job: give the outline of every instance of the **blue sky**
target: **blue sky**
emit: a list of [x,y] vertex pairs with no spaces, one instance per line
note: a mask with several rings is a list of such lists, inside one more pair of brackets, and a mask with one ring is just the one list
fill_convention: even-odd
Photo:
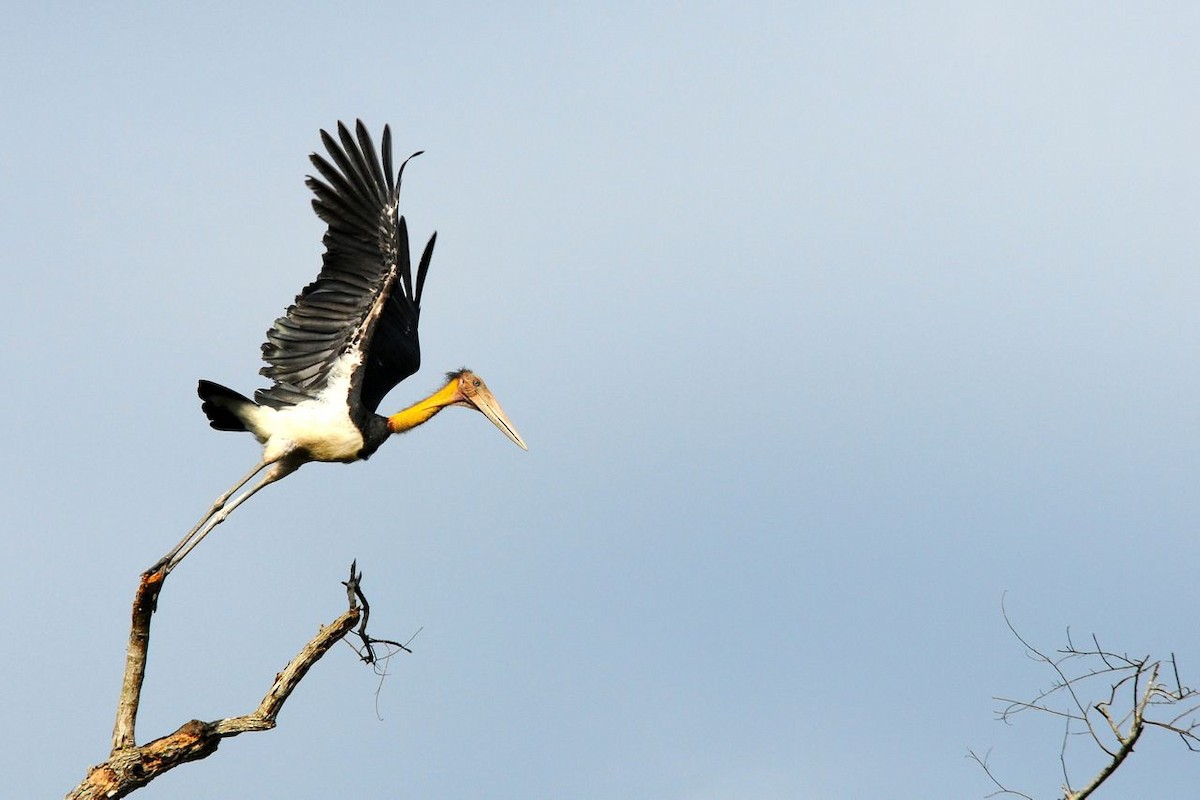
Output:
[[[988,751],[1005,781],[1039,797],[1059,790],[1061,726],[1048,718],[996,723],[994,695],[1030,696],[1049,682],[1006,631],[999,601],[1030,641],[1053,650],[1070,627],[1122,651],[1178,654],[1186,681],[1200,675],[1198,557],[1200,219],[1200,14],[1192,4],[997,4],[482,6],[168,3],[103,9],[61,3],[12,11],[2,25],[6,122],[0,133],[9,366],[0,597],[11,636],[0,673],[12,796],[61,795],[106,756],[135,580],[258,455],[251,438],[210,431],[193,392],[198,377],[253,391],[264,330],[319,268],[321,230],[303,183],[320,129],[361,116],[376,133],[390,122],[399,154],[425,149],[406,174],[403,207],[415,240],[440,232],[422,314],[423,369],[384,401],[394,411],[436,387],[441,372],[467,364],[484,375],[531,448],[521,453],[479,416],[452,409],[358,465],[311,465],[242,507],[171,578],[156,618],[139,730],[144,741],[188,721],[247,713],[300,644],[343,609],[341,581],[352,558],[362,566],[377,634],[417,640],[381,688],[346,648],[333,651],[307,678],[271,733],[226,741],[214,758],[176,770],[137,795],[148,798],[387,796],[633,798],[980,797],[992,790],[966,750]],[[1152,731],[1114,780],[1109,796],[1191,797],[1200,765],[1178,742]],[[1074,743],[1068,759],[1080,780],[1096,761]]]

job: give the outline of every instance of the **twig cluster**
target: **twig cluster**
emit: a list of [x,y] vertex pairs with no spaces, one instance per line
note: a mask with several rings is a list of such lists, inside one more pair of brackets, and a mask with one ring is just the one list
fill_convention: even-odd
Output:
[[[350,646],[364,663],[378,666],[387,661],[399,652],[412,652],[407,644],[392,640],[375,638],[367,634],[367,626],[370,614],[370,606],[360,587],[362,576],[362,572],[356,572],[356,560],[351,565],[349,580],[342,582],[346,588],[349,601],[352,607],[356,602],[362,606],[361,620],[356,633],[362,643],[362,648]],[[377,655],[375,647],[382,644],[387,650],[383,656]]]
[[[1174,654],[1165,660],[1114,652],[1103,647],[1094,635],[1086,646],[1077,645],[1067,630],[1067,646],[1049,655],[1030,644],[1015,628],[1006,614],[1005,623],[1032,659],[1049,667],[1055,676],[1050,686],[1029,700],[994,698],[1005,704],[996,715],[1007,724],[1020,712],[1031,711],[1048,714],[1063,720],[1065,728],[1060,756],[1064,782],[1062,788],[1064,800],[1085,800],[1123,764],[1147,729],[1159,729],[1177,736],[1191,752],[1200,752],[1200,692],[1183,684]],[[1107,757],[1103,766],[1083,785],[1075,789],[1067,765],[1067,743],[1080,736],[1092,742]],[[1029,795],[1006,787],[993,773],[986,757],[970,751],[968,756],[977,762],[997,789],[987,797],[1009,795],[1033,800]]]

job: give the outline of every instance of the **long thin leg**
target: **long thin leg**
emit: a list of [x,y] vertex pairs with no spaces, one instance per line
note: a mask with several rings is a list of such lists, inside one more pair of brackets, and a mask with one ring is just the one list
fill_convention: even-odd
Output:
[[243,486],[269,464],[266,460],[260,460],[256,465],[226,492],[219,497],[183,539],[152,567],[146,572],[154,572],[176,559],[177,554],[185,548],[193,537],[211,520],[213,516],[222,510],[233,494]]
[[[185,546],[177,548],[177,552],[167,562],[163,568],[165,574],[169,574],[214,528],[222,522],[240,505],[264,487],[290,474],[300,467],[300,463],[286,458],[272,464],[264,476],[258,483],[231,502],[216,510],[195,534],[185,541]],[[257,470],[245,478],[239,486],[243,484],[256,474]]]

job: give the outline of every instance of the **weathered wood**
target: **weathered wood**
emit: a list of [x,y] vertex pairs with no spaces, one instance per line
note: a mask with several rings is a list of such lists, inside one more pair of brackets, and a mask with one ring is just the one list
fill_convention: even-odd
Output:
[[[134,601],[129,645],[113,737],[113,748],[107,761],[90,768],[85,779],[66,796],[68,800],[113,800],[124,797],[176,766],[204,758],[215,752],[222,739],[244,733],[269,730],[275,727],[278,713],[310,668],[353,629],[363,614],[351,591],[350,608],[328,626],[324,626],[278,674],[257,708],[248,714],[207,722],[192,719],[173,733],[137,747],[134,732],[148,649],[151,617],[165,578],[165,572],[153,570],[142,575]],[[351,584],[357,587],[357,578],[352,570]]]
[[166,575],[160,571],[150,571],[141,576],[133,605],[131,627],[121,690],[112,740],[112,754],[136,746],[135,725],[145,671],[149,643],[151,619]]

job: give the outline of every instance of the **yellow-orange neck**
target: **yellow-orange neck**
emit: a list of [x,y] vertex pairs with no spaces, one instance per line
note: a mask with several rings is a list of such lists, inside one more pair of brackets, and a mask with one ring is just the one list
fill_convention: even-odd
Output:
[[457,379],[448,383],[432,395],[395,414],[388,417],[388,428],[393,433],[400,433],[411,429],[426,422],[441,410],[459,400]]

